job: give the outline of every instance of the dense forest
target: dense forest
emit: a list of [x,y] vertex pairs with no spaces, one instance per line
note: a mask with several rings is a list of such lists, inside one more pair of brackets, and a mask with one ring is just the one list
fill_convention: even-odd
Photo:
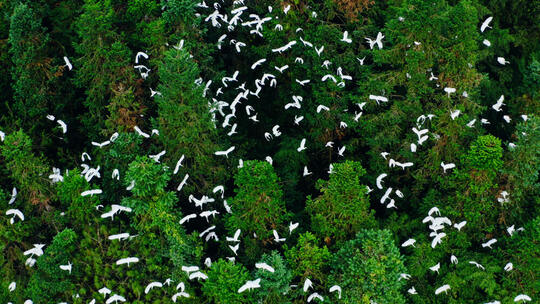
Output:
[[387,304],[540,303],[540,0],[254,0],[0,0],[0,303],[330,303]]

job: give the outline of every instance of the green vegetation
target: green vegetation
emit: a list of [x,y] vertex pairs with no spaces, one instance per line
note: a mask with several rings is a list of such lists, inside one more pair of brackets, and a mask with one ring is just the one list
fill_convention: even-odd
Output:
[[540,0],[329,0],[322,1],[110,0],[0,0],[0,303],[89,303],[298,304],[302,303],[415,304],[515,303],[519,295],[535,304],[540,301]]

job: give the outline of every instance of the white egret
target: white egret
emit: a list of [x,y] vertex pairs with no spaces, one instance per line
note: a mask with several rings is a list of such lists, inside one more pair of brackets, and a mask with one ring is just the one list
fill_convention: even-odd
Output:
[[257,269],[262,269],[270,272],[273,273],[275,272],[274,268],[265,263],[256,263],[255,266]]
[[241,293],[247,290],[255,289],[256,288],[260,288],[260,278],[257,279],[252,281],[248,281],[238,289],[238,293]]
[[130,263],[135,263],[139,262],[139,258],[135,257],[130,257],[126,258],[123,258],[116,261],[116,265],[120,265],[127,264],[129,266]]

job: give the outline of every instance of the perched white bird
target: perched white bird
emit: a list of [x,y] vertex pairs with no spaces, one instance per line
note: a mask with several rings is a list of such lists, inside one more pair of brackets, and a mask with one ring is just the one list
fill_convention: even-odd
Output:
[[452,254],[450,259],[452,264],[458,264],[458,260],[456,256],[453,255]]
[[138,126],[134,126],[134,129],[138,135],[143,137],[145,138],[149,138],[150,136],[150,135],[142,131]]
[[510,262],[508,263],[504,266],[504,270],[507,271],[507,272],[512,270],[513,268],[513,263]]
[[382,40],[385,36],[380,32],[378,32],[377,36],[374,41],[373,39],[367,37],[365,38],[368,43],[370,47],[370,49],[374,49],[373,48],[376,44],[380,50],[381,49],[383,48]]
[[14,281],[10,283],[8,287],[8,289],[11,293],[12,292],[16,289],[16,281],[15,283]]
[[251,65],[251,70],[253,70],[258,66],[264,63],[264,61],[265,63],[267,59],[261,59],[257,61]]
[[381,189],[382,190],[383,188],[382,183],[383,179],[388,175],[385,173],[380,174],[377,178],[376,181],[377,188]]
[[209,277],[205,274],[199,271],[197,271],[189,275],[189,279],[191,280],[195,279],[200,280],[200,279],[207,280],[208,278]]
[[444,90],[448,95],[449,98],[451,93],[455,93],[456,91],[456,89],[454,88],[449,87],[445,87]]
[[374,100],[378,103],[376,104],[380,104],[380,102],[388,102],[388,98],[383,96],[373,95],[369,95],[369,99],[372,100]]
[[307,301],[308,303],[312,301],[313,299],[317,299],[321,302],[324,301],[324,298],[316,292],[315,292],[311,294],[310,294],[307,299]]
[[414,286],[407,290],[408,293],[413,295],[416,294],[417,294],[417,292]]

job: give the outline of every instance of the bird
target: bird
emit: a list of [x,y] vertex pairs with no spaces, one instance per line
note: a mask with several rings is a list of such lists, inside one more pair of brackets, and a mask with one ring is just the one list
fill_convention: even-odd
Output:
[[255,289],[256,288],[260,288],[260,278],[257,279],[252,281],[248,281],[238,289],[238,293],[241,293],[247,290]]
[[408,293],[413,295],[416,294],[417,294],[417,292],[414,286],[407,290]]
[[180,167],[182,167],[182,160],[183,162],[185,155],[184,157],[184,153],[179,159],[176,164],[175,167],[174,172],[173,170],[173,175],[177,173]]
[[383,173],[379,175],[376,180],[376,184],[378,188],[382,190],[383,188],[382,183],[383,179],[388,175],[385,173]]
[[223,151],[216,151],[214,154],[219,156],[224,155],[228,158],[228,154],[234,150],[235,148],[235,146],[233,146],[228,149]]
[[507,271],[507,272],[512,270],[513,268],[513,264],[511,262],[507,263],[504,267],[504,270]]
[[306,292],[307,292],[308,289],[312,287],[312,281],[308,278],[307,277],[303,285],[303,291]]
[[163,287],[163,284],[160,282],[152,282],[148,284],[145,289],[145,294],[148,294],[154,287],[158,287],[159,288]]
[[226,241],[231,242],[240,242],[239,238],[241,231],[241,229],[237,229],[232,238],[230,237],[226,237]]
[[189,174],[186,174],[183,179],[182,181],[177,188],[177,191],[181,191],[181,190],[186,183],[187,183],[187,179],[189,178]]
[[265,263],[256,263],[255,266],[257,269],[262,269],[270,272],[273,273],[275,272],[274,268]]
[[488,247],[491,249],[493,248],[490,246],[497,242],[497,239],[492,239],[486,242],[487,243],[482,243],[482,246],[483,248]]
[[487,18],[482,24],[479,31],[484,32],[486,28],[491,28],[491,26],[489,26],[489,24],[492,20],[494,18],[490,16],[490,17]]
[[43,246],[44,248],[45,244],[34,244],[34,247],[30,249],[23,252],[23,255],[30,255],[32,258],[34,255],[39,256],[43,255]]
[[437,263],[437,264],[429,268],[430,270],[435,272],[439,273],[440,265],[440,263]]
[[253,70],[258,66],[262,64],[268,60],[264,58],[259,60],[258,60],[254,63],[251,65],[251,70]]
[[324,49],[324,46],[321,46],[318,50],[315,46],[314,48],[318,56],[320,57],[320,56]]
[[415,247],[414,244],[417,241],[414,239],[408,239],[408,240],[404,242],[401,246],[404,247],[412,246]]
[[195,213],[191,214],[185,216],[181,219],[179,223],[182,224],[186,223],[184,222],[189,222],[189,220],[190,220],[197,217],[197,214]]
[[299,225],[299,223],[294,223],[290,222],[289,225],[289,234],[291,234],[293,230],[295,230]]
[[136,55],[135,59],[135,63],[138,64],[139,62],[139,57],[141,57],[141,56],[146,59],[148,59],[148,55],[146,53],[142,52],[139,51]]
[[375,100],[377,103],[378,105],[379,103],[380,102],[387,102],[388,100],[388,98],[383,96],[373,95],[369,95],[369,99],[371,100]]
[[307,166],[304,166],[303,173],[303,175],[304,177],[312,174],[313,173],[309,171]]
[[187,273],[188,274],[192,273],[190,272],[195,272],[199,270],[199,267],[197,266],[183,266],[182,265],[181,270]]
[[16,289],[16,281],[15,283],[14,281],[10,283],[8,287],[8,289],[11,293],[12,292]]
[[360,65],[364,65],[364,61],[366,57],[364,57],[361,59],[357,57],[356,59],[359,61]]
[[445,292],[450,289],[451,289],[450,285],[446,284],[440,287],[435,290],[435,294],[437,295],[443,292],[447,293]]
[[87,195],[93,196],[94,194],[98,195],[96,194],[102,194],[102,190],[100,189],[94,189],[90,190],[82,191],[81,196],[85,197],[83,196],[89,196]]
[[452,254],[450,259],[452,264],[458,264],[458,260],[456,256],[453,255]]
[[142,131],[138,126],[134,126],[134,130],[136,131],[138,135],[143,137],[145,138],[149,138],[150,136],[150,135]]
[[61,265],[58,267],[62,270],[67,271],[71,274],[72,269],[72,265],[68,260],[68,264],[66,265]]
[[306,139],[304,137],[301,141],[300,145],[297,149],[298,152],[300,152],[306,149],[305,144],[306,143]]
[[118,301],[123,302],[127,301],[126,300],[125,298],[117,294],[114,294],[114,295],[110,297],[106,300],[106,304],[111,304],[113,302],[117,303]]
[[343,36],[344,37],[340,40],[343,42],[350,43],[348,44],[352,43],[352,39],[348,38],[348,31],[344,31]]
[[439,245],[442,241],[442,238],[446,236],[447,235],[443,232],[438,234],[437,234],[432,241],[431,246],[433,248],[435,248],[438,243]]
[[443,168],[443,172],[446,173],[446,169],[447,170],[454,168],[455,168],[455,164],[453,163],[449,163],[445,164],[444,162],[441,162],[441,167]]
[[501,109],[502,105],[504,105],[503,100],[504,102],[504,95],[501,95],[500,97],[495,104],[492,105],[492,109],[498,112],[502,110]]
[[324,302],[324,298],[316,292],[312,293],[312,294],[308,296],[307,301],[308,303],[312,301],[312,300],[316,298],[317,299],[322,302],[323,300]]
[[239,246],[240,245],[238,242],[237,244],[233,246],[229,245],[228,245],[230,249],[234,252],[235,255],[237,255],[237,250],[238,252]]
[[440,209],[439,211],[438,207],[433,207],[428,211],[428,215],[430,216],[434,214],[437,214],[438,216],[442,215],[440,213]]
[[286,238],[280,238],[277,231],[274,228],[273,233],[273,234],[275,241],[279,243],[280,242],[282,242],[286,240]]
[[502,65],[507,65],[505,64],[511,63],[503,57],[497,57],[497,62]]
[[343,157],[343,154],[346,148],[346,146],[344,146],[338,149],[338,155],[342,157]]
[[451,93],[455,93],[456,91],[456,89],[454,88],[449,87],[445,87],[444,90],[448,95],[449,98]]
[[338,285],[334,285],[330,287],[329,292],[331,293],[337,291],[338,293],[338,299],[341,299],[341,291],[342,291],[340,286]]
[[326,106],[322,105],[318,105],[316,111],[318,113],[319,113],[323,110],[327,111],[331,110]]
[[521,302],[519,301],[524,302],[533,300],[529,297],[530,296],[524,294],[521,294],[519,295],[514,298],[514,302]]
[[116,265],[120,265],[127,264],[129,266],[130,263],[134,263],[139,262],[139,258],[135,257],[130,257],[126,258],[123,258],[116,261]]
[[69,57],[64,56],[63,58],[66,64],[64,65],[68,67],[68,70],[72,70],[72,65],[69,59],[67,58]]
[[370,49],[373,49],[374,46],[377,45],[379,49],[383,49],[382,40],[385,36],[380,32],[378,32],[377,36],[374,41],[373,39],[367,37],[365,38],[368,43],[370,47]]
[[464,227],[467,222],[468,221],[463,221],[459,223],[454,223],[453,226],[459,231]]
[[99,288],[98,293],[99,293],[103,295],[105,297],[106,295],[111,293],[111,290],[106,287],[104,287],[100,289]]
[[204,280],[208,279],[208,276],[205,274],[199,271],[197,271],[189,275],[189,279],[191,280],[195,279],[199,280],[202,279]]
[[474,261],[469,261],[469,264],[475,265],[476,267],[480,269],[485,270],[485,268],[480,264]]
[[14,224],[15,220],[15,217],[17,217],[21,220],[19,221],[24,221],[25,218],[23,213],[18,209],[10,209],[6,211],[6,215],[13,215],[13,216],[10,220],[10,224]]
[[128,233],[122,233],[118,234],[111,235],[107,238],[110,240],[121,240],[126,239],[131,235]]

